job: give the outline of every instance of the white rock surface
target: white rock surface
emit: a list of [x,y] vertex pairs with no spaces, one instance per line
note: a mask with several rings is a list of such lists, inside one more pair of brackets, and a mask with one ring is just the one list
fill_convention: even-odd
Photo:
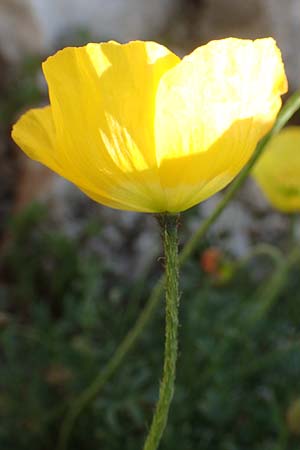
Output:
[[43,48],[43,40],[42,33],[39,22],[36,16],[30,0],[0,0],[0,52],[7,60],[12,61],[17,60],[27,53],[31,53],[40,52]]
[[151,39],[161,32],[170,17],[176,9],[178,3],[177,0],[65,0],[0,0],[0,51],[10,60],[15,60],[19,58],[26,52],[45,52],[55,48],[58,39],[63,35],[67,35],[70,31],[78,29],[88,30],[94,39],[101,40],[113,39],[124,41],[135,39]]
[[[230,251],[234,256],[239,257],[244,256],[249,250],[251,246],[251,241],[249,236],[249,232],[252,222],[251,212],[246,210],[238,200],[234,199],[226,208],[218,219],[211,228],[209,232],[213,242],[218,246],[223,247]],[[217,194],[200,206],[203,216],[206,217],[212,213],[222,197],[222,194]]]
[[300,41],[300,0],[290,0],[286,1],[278,0],[265,0],[272,31],[273,31],[273,35],[277,40],[283,53],[284,58],[289,81],[291,89],[300,89],[300,53],[299,49]]

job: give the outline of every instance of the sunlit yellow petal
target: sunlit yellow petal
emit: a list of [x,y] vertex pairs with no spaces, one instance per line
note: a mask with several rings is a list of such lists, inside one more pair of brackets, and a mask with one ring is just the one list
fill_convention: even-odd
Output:
[[158,83],[163,73],[179,62],[179,58],[164,47],[155,43],[135,41],[125,45],[112,42],[101,44],[91,44],[78,48],[66,48],[47,60],[42,66],[49,86],[49,93],[57,135],[57,151],[59,160],[80,178],[82,185],[88,178],[89,182],[88,189],[93,190],[100,183],[103,189],[126,204],[128,209],[141,209],[145,211],[158,210],[162,207],[163,197],[156,166],[156,161],[153,128],[155,109],[155,97]]
[[136,41],[125,44],[111,42],[64,49],[48,59],[42,66],[49,86],[50,108],[31,111],[23,116],[14,127],[13,138],[29,156],[45,164],[75,184],[89,196],[100,203],[114,208],[147,212],[182,211],[222,189],[238,172],[249,158],[257,142],[271,128],[281,104],[280,95],[286,91],[286,81],[279,50],[272,38],[254,41],[226,39],[200,47],[182,61],[166,48],[156,43]]
[[58,173],[60,170],[59,164],[56,159],[54,142],[55,138],[55,131],[50,106],[42,108],[33,109],[24,114],[14,126],[12,132],[12,137],[14,140],[23,150],[29,157],[42,163]]
[[258,141],[272,126],[281,105],[280,95],[286,92],[287,84],[280,53],[273,39],[270,38],[252,41],[229,38],[221,41],[214,41],[196,50],[173,69],[164,75],[159,86],[157,98],[156,134],[157,157],[160,168],[161,182],[168,199],[168,211],[176,211],[186,209],[214,194],[228,184],[249,159]]
[[274,207],[284,212],[293,212],[300,211],[300,126],[290,126],[282,130],[278,135],[274,136],[265,150],[264,153],[254,168],[253,175],[258,184],[267,198]]
[[[129,209],[128,204],[123,204],[118,200],[111,197],[108,193],[101,190],[101,183],[94,187],[94,191],[88,190],[89,180],[80,178],[74,174],[69,166],[67,170],[60,163],[57,159],[56,135],[52,116],[51,107],[45,107],[43,108],[33,109],[22,115],[20,119],[14,126],[12,132],[12,138],[23,150],[29,157],[43,164],[75,184],[90,197],[96,201],[110,207],[126,210]],[[137,210],[135,207],[131,210]]]

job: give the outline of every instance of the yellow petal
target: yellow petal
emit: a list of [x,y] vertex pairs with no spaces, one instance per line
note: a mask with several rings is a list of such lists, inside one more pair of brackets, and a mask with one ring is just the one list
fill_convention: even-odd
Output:
[[29,157],[42,163],[51,169],[59,173],[60,169],[59,163],[56,159],[54,142],[55,136],[55,131],[50,106],[42,108],[33,109],[22,115],[18,122],[13,126],[12,133],[12,138],[23,150]]
[[274,136],[256,165],[253,172],[253,176],[262,190],[266,197],[274,207],[284,212],[293,212],[300,211],[300,126],[290,126],[282,130],[278,135]]
[[101,44],[92,44],[79,48],[66,48],[47,60],[42,66],[49,86],[49,94],[57,136],[57,157],[66,170],[65,176],[71,179],[75,174],[81,185],[86,185],[87,191],[97,191],[96,187],[100,185],[102,190],[126,205],[128,209],[147,211],[160,210],[163,206],[163,195],[157,171],[153,128],[155,109],[155,97],[158,83],[163,73],[179,62],[179,58],[164,47],[155,43],[135,41],[125,45],[112,42]]
[[212,42],[195,50],[192,54],[184,58],[182,62],[163,76],[158,89],[156,120],[156,138],[157,159],[160,169],[160,176],[168,201],[167,211],[180,211],[188,208],[212,195],[227,185],[246,163],[260,138],[271,128],[281,105],[280,95],[287,91],[287,83],[280,53],[273,39],[269,38],[253,41],[230,38]]
[[48,83],[51,108],[31,111],[23,116],[13,129],[13,137],[29,156],[45,164],[75,184],[96,201],[115,208],[147,212],[180,211],[188,208],[218,191],[232,179],[247,161],[260,137],[269,130],[281,105],[280,95],[286,90],[286,81],[279,51],[272,39],[249,41],[228,39],[214,42],[198,49],[182,61],[164,47],[152,42],[137,41],[122,45],[117,43],[92,44],[79,48],[66,48],[50,58],[42,65]]
[[127,206],[112,198],[107,196],[107,193],[101,191],[100,186],[95,187],[95,191],[91,192],[86,187],[87,183],[83,181],[83,185],[80,180],[70,170],[66,171],[56,159],[57,155],[56,150],[56,141],[55,130],[52,116],[51,107],[48,107],[33,109],[22,115],[19,121],[13,126],[12,133],[12,137],[15,141],[31,159],[40,162],[62,176],[66,177],[80,188],[84,192],[89,196],[100,203],[119,209],[127,209]]

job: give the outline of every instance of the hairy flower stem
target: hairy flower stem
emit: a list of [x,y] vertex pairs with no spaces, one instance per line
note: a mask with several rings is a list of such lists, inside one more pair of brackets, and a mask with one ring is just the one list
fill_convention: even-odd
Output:
[[[58,450],[66,450],[71,433],[77,419],[83,412],[94,400],[98,396],[105,385],[117,371],[129,352],[133,347],[145,327],[150,321],[163,293],[164,279],[163,275],[153,289],[142,311],[134,324],[117,348],[112,356],[105,366],[87,388],[76,398],[71,403],[68,411],[62,425],[60,433]],[[285,126],[288,121],[300,107],[300,92],[296,92],[290,98],[283,107],[271,132],[260,141],[251,159],[239,175],[229,187],[224,196],[210,216],[203,221],[196,232],[189,240],[182,251],[179,256],[180,266],[188,259],[212,224],[216,221],[231,200],[241,187],[272,136],[277,133]]]
[[159,392],[159,397],[149,432],[144,445],[144,450],[157,450],[167,422],[169,409],[173,396],[176,370],[176,364],[178,348],[178,318],[179,296],[179,270],[178,247],[178,239],[177,235],[178,221],[179,215],[173,215],[163,214],[158,216],[164,246],[165,262],[165,299],[166,303],[165,307],[166,311],[165,349],[163,375]]

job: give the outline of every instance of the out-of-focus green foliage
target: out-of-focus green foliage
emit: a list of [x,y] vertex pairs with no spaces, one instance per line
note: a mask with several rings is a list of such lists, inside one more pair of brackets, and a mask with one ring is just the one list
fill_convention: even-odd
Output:
[[42,90],[37,81],[37,76],[40,66],[40,57],[33,57],[26,57],[13,73],[8,74],[9,79],[5,81],[4,85],[0,87],[0,123],[2,127],[8,127],[15,118],[15,113],[30,105],[36,106],[41,100],[42,96]]
[[[15,219],[9,227],[11,238],[0,259],[0,343],[1,347],[0,380],[0,448],[19,450],[54,450],[65,405],[80,392],[97,374],[136,318],[153,283],[151,278],[145,282],[141,301],[131,299],[137,287],[125,279],[115,279],[107,264],[90,251],[84,251],[93,232],[102,232],[90,225],[75,239],[62,234],[49,224],[45,208],[34,205]],[[266,315],[257,322],[249,324],[247,311],[257,308],[252,296],[256,289],[255,264],[247,263],[222,283],[203,273],[196,256],[182,272],[180,350],[176,391],[162,448],[168,450],[299,450],[300,439],[287,416],[300,395],[300,300],[298,267],[289,274],[284,291]],[[146,429],[149,425],[158,390],[158,380],[161,373],[163,353],[164,314],[161,308],[126,362],[102,394],[78,421],[72,436],[71,450],[92,450],[98,448],[113,450],[137,450],[141,448]]]

